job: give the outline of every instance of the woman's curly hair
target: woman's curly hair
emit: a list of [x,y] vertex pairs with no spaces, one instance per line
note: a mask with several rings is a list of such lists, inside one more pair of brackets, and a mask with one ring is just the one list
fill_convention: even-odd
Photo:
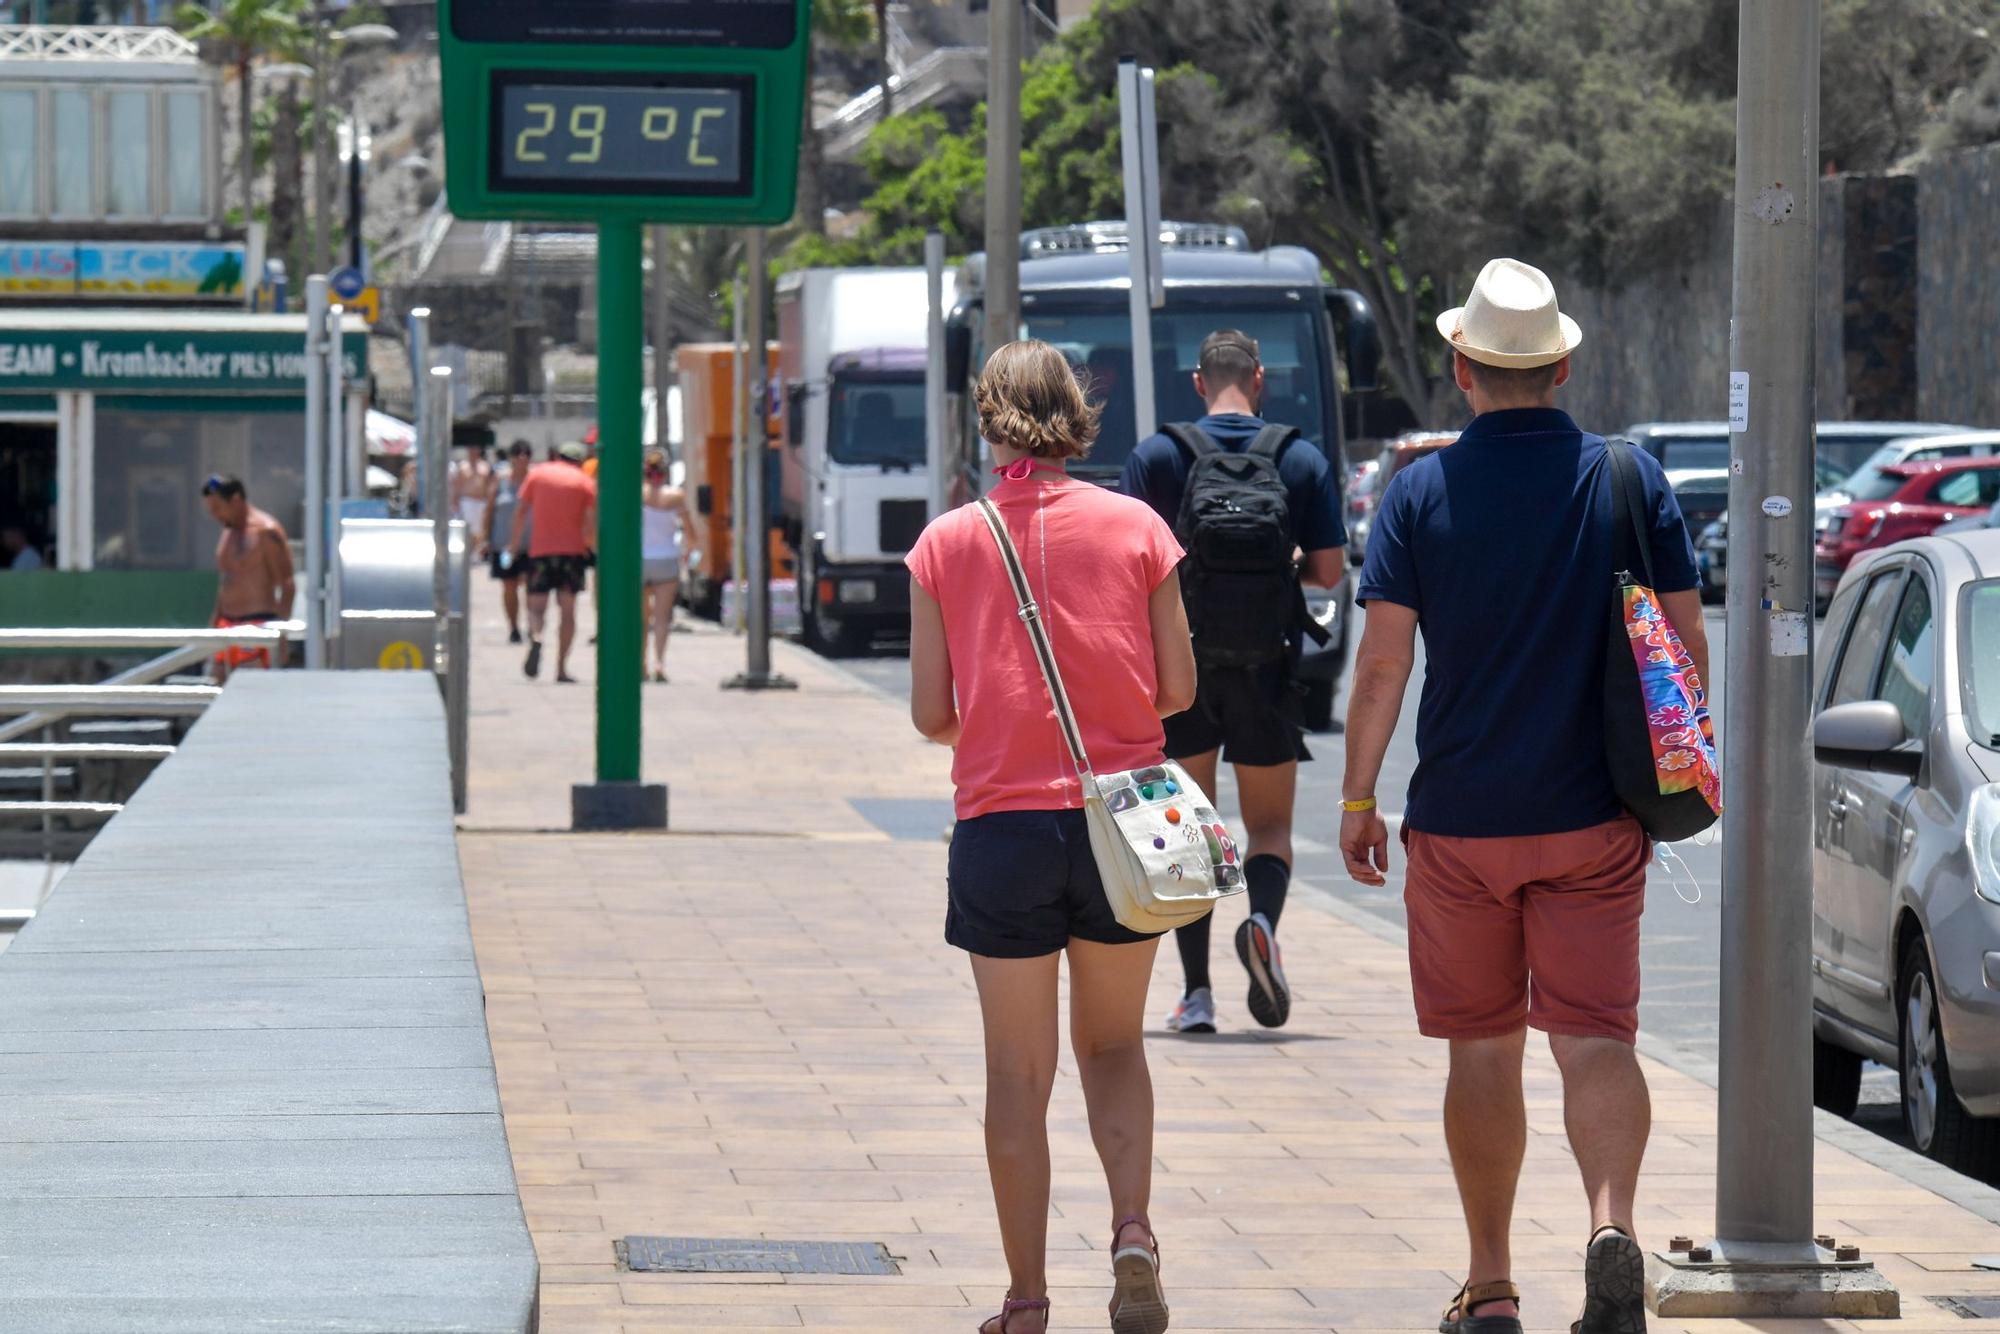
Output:
[[1003,345],[990,356],[973,390],[980,434],[988,441],[1037,458],[1057,460],[1085,457],[1098,435],[1101,408],[1090,403],[1081,375],[1055,347],[1040,340],[1022,340]]

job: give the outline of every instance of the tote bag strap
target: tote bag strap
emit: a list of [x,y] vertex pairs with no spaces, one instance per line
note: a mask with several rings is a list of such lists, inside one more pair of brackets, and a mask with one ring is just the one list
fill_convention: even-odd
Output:
[[1063,684],[1038,604],[1034,601],[1018,552],[995,507],[989,499],[981,498],[978,505],[1001,556],[1017,600],[1019,617],[1027,629],[1065,741],[1080,775],[1088,775],[1092,772],[1066,691]]
[[1632,446],[1624,440],[1607,440],[1607,458],[1613,519],[1613,545],[1619,572],[1629,573],[1650,589],[1655,583],[1650,538],[1642,517],[1645,511],[1645,493],[1639,470],[1631,454]]

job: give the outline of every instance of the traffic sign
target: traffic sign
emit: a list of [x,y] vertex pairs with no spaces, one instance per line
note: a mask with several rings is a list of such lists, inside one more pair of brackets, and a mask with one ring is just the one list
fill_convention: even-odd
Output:
[[380,288],[370,285],[360,289],[353,298],[345,303],[346,309],[361,316],[368,325],[373,326],[381,320],[381,309]]
[[365,278],[359,270],[350,266],[345,266],[334,271],[328,278],[330,291],[342,302],[351,303],[361,292],[367,284]]
[[788,221],[794,209],[810,29],[809,0],[585,0],[555,5],[545,0],[440,0],[439,26],[447,150],[447,188],[453,214],[470,219],[620,220],[651,223],[770,225]]

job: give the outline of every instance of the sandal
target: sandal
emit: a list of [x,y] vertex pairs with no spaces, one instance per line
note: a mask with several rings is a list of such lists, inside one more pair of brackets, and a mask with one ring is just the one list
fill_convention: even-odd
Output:
[[1439,1326],[1440,1334],[1522,1334],[1522,1324],[1518,1315],[1500,1316],[1479,1316],[1474,1313],[1479,1306],[1508,1300],[1519,1306],[1521,1299],[1519,1288],[1510,1280],[1500,1280],[1474,1285],[1464,1285],[1446,1311]]
[[1012,1314],[1027,1311],[1038,1311],[1044,1314],[1046,1327],[1046,1317],[1051,1305],[1049,1298],[1017,1298],[1009,1297],[1004,1300],[1002,1312],[984,1321],[979,1328],[980,1334],[1008,1334],[1007,1325]]
[[[1160,1254],[1157,1240],[1148,1222],[1138,1215],[1120,1220],[1114,1227],[1112,1264],[1115,1284],[1110,1313],[1113,1334],[1164,1334],[1169,1326],[1169,1313],[1160,1282]],[[1147,1245],[1119,1247],[1118,1239],[1132,1224],[1144,1228],[1147,1235]]]
[[1586,1300],[1581,1318],[1571,1325],[1571,1334],[1647,1334],[1645,1255],[1627,1227],[1619,1224],[1607,1224],[1598,1228],[1587,1242],[1585,1276]]

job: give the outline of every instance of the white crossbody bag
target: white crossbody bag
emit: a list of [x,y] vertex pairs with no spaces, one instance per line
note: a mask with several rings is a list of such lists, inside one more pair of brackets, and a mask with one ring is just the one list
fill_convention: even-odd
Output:
[[1039,609],[1032,596],[1019,555],[994,505],[983,498],[978,504],[1001,555],[1055,711],[1057,721],[1080,778],[1091,846],[1110,906],[1119,923],[1134,932],[1157,933],[1198,921],[1220,899],[1246,889],[1239,848],[1207,797],[1176,762],[1100,776],[1091,768]]

